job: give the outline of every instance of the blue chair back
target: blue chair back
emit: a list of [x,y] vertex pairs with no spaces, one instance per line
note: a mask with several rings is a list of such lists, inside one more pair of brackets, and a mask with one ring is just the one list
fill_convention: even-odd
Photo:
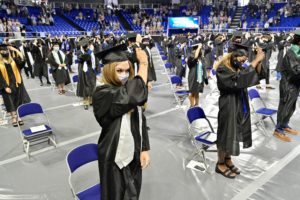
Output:
[[40,104],[36,103],[26,103],[28,104],[24,104],[18,107],[17,111],[20,118],[28,115],[35,114],[42,114],[44,113],[42,108]]
[[171,79],[171,83],[174,84],[182,84],[182,79],[178,76],[174,75],[176,76],[172,76]]
[[260,96],[257,90],[255,89],[250,89],[248,92],[248,94],[251,100],[255,99],[256,98],[260,98]]
[[166,62],[165,67],[169,69],[173,67],[172,63],[167,63]]
[[90,143],[91,144],[87,144],[77,147],[70,152],[67,157],[67,162],[69,166],[71,173],[72,173],[77,169],[83,165],[91,162],[94,161],[98,160],[98,146],[99,145]]
[[190,108],[187,112],[187,117],[189,121],[190,125],[194,120],[201,119],[206,119],[206,116],[202,108],[198,107],[192,107],[194,108]]
[[73,82],[76,83],[80,80],[79,79],[78,75],[74,75],[72,78]]

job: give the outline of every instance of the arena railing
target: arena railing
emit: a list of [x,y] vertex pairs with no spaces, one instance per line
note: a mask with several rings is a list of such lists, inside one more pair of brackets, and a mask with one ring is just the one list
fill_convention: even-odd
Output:
[[[233,33],[234,31],[251,32],[251,31],[257,33],[263,33],[270,32],[268,33],[281,32],[288,32],[293,31],[297,29],[299,29],[299,27],[272,27],[267,30],[267,29],[262,28],[255,30],[250,28],[244,29],[239,28],[235,29],[226,29],[222,30],[210,29],[199,29],[199,33]],[[25,38],[31,38],[44,37],[48,36],[49,33],[45,32],[28,32],[24,33],[18,32],[19,33],[13,32],[0,32],[0,38],[7,38],[12,39],[21,40]],[[56,31],[56,34],[51,34],[50,32],[50,36],[56,36],[67,35],[73,37],[79,37],[88,35],[88,36],[92,35],[92,31]],[[150,35],[155,36],[161,36],[161,35],[166,33],[166,30],[162,31],[151,31],[150,29]],[[146,34],[141,31],[136,32],[143,35]],[[184,34],[182,33],[177,33],[175,32],[171,34]]]

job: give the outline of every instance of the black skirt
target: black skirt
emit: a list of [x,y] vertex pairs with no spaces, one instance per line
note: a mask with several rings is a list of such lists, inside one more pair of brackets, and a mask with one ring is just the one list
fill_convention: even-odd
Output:
[[5,107],[7,112],[11,112],[16,111],[19,106],[25,103],[29,103],[31,101],[29,96],[22,82],[18,87],[11,85],[10,88],[12,92],[9,94],[10,93],[6,93],[5,89],[2,90],[2,94]]
[[53,77],[57,86],[59,84],[64,84],[66,85],[70,83],[70,77],[68,71],[69,70],[63,69],[65,68],[59,69],[57,68],[53,73]]

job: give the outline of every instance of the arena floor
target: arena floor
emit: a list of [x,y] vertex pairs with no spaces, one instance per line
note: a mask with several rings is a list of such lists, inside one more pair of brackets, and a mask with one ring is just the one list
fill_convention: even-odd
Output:
[[[274,127],[271,120],[265,119],[268,137],[264,135],[261,129],[253,125],[253,148],[242,150],[241,156],[233,159],[242,170],[242,174],[233,180],[227,179],[215,173],[214,169],[217,158],[216,152],[207,152],[211,172],[201,172],[187,168],[188,158],[193,151],[193,147],[188,137],[186,115],[187,99],[181,108],[176,105],[174,96],[168,83],[168,78],[163,69],[163,64],[155,47],[153,53],[158,80],[149,95],[148,109],[146,113],[148,120],[148,125],[151,129],[149,133],[151,146],[151,166],[144,171],[142,190],[140,200],[241,200],[245,199],[254,200],[286,200],[297,199],[297,195],[300,195],[300,136],[292,136],[293,143],[285,143],[275,139],[272,135]],[[44,143],[32,148],[32,157],[28,160],[22,149],[22,142],[18,130],[10,125],[0,126],[1,143],[0,148],[0,199],[20,199],[25,200],[29,199],[48,200],[69,200],[73,199],[68,182],[69,172],[66,163],[66,156],[69,151],[77,146],[88,143],[97,143],[101,129],[95,119],[91,108],[86,112],[82,107],[73,105],[79,101],[73,93],[69,92],[64,96],[59,95],[48,86],[39,87],[39,81],[25,78],[24,82],[32,100],[41,104],[48,115],[58,142],[58,147],[54,148]],[[218,110],[217,103],[217,97],[209,95],[211,88],[207,86],[200,98],[201,104],[216,130],[216,118]],[[278,83],[272,73],[272,83],[277,89],[268,91],[264,90],[260,91],[262,97],[269,107],[277,108],[279,96]],[[297,110],[290,123],[293,128],[300,131],[300,113],[298,104]],[[273,55],[270,61],[273,68],[276,64],[276,54]]]

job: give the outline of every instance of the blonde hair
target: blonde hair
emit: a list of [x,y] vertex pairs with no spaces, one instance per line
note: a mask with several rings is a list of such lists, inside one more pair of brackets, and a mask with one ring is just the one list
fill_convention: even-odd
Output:
[[[104,84],[108,84],[116,86],[121,86],[122,84],[122,83],[117,76],[116,72],[116,68],[119,64],[121,62],[113,62],[111,63],[105,64],[102,71],[103,73],[102,77],[102,81]],[[129,70],[129,80],[133,79],[134,75],[133,67],[131,62],[128,61],[130,67]]]

